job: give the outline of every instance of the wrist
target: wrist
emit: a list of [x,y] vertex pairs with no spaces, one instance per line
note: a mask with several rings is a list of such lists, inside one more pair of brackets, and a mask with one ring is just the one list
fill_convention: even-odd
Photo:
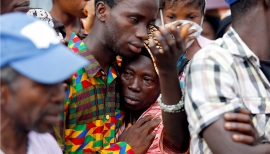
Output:
[[158,69],[159,72],[159,76],[163,76],[167,77],[168,76],[172,76],[177,75],[178,76],[177,70],[176,66],[174,69],[170,69],[169,67],[166,69]]

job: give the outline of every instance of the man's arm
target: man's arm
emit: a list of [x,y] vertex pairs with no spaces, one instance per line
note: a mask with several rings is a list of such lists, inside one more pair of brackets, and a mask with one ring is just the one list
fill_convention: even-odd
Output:
[[243,144],[252,145],[257,145],[261,143],[260,138],[256,129],[253,124],[252,120],[252,116],[250,111],[248,109],[244,108],[242,109],[241,109],[235,113],[226,113],[224,116],[225,122],[224,126],[227,131],[234,131],[238,132],[232,135],[232,139],[236,142],[245,143]]
[[259,144],[254,146],[246,145],[248,144],[238,143],[233,141],[231,136],[237,132],[232,131],[228,131],[224,129],[225,120],[222,118],[219,119],[212,124],[204,129],[202,133],[203,137],[207,143],[209,147],[213,153],[224,154],[229,154],[227,153],[234,154],[238,154],[242,153],[249,154],[269,154],[270,152],[270,145],[268,144]]
[[[179,33],[179,31],[176,27],[182,24],[180,21],[179,23],[168,28],[160,27],[160,32],[157,32],[154,34],[158,42],[161,44],[163,52],[160,52],[156,47],[156,45],[153,40],[149,40],[150,42],[150,48],[155,58],[156,63],[159,73],[159,79],[161,90],[162,97],[161,99],[163,104],[168,105],[174,105],[178,104],[181,100],[182,94],[179,83],[178,77],[177,64],[179,57],[183,54],[185,50],[184,41],[191,25],[185,25],[181,30],[182,33]],[[162,117],[164,126],[165,134],[165,139],[166,143],[169,142],[169,145],[173,145],[174,149],[181,152],[186,152],[189,147],[190,135],[188,129],[187,115],[183,110],[178,113],[170,113],[162,111]]]

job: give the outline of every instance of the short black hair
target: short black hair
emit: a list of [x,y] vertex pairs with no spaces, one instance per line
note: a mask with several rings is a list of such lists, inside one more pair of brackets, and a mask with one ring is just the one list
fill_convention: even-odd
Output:
[[203,14],[206,6],[205,0],[165,0],[165,3],[169,2],[170,4],[171,2],[171,6],[169,7],[173,7],[174,4],[178,2],[182,2],[188,5],[193,5],[198,4],[198,5],[201,9],[202,13],[203,11]]
[[106,4],[111,8],[112,8],[116,5],[118,5],[116,4],[122,0],[95,0],[95,6],[98,2],[102,1]]
[[230,9],[231,7],[232,16],[232,20],[236,21],[237,20],[241,19],[241,18],[245,17],[245,14],[254,7],[258,4],[258,0],[238,0],[238,1],[232,4],[231,3]]

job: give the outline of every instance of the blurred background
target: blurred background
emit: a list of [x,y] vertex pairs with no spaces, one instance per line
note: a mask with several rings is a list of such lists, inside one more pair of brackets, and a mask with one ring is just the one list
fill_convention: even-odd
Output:
[[[225,1],[226,0],[207,0],[207,4],[206,7],[207,9],[204,22],[202,26],[204,30],[203,29],[202,35],[212,40],[214,40],[223,36],[224,32],[228,31],[227,30],[230,26],[231,21],[230,16],[230,11],[229,7]],[[47,11],[50,11],[52,7],[52,0],[30,0],[30,7],[35,8],[41,8]]]

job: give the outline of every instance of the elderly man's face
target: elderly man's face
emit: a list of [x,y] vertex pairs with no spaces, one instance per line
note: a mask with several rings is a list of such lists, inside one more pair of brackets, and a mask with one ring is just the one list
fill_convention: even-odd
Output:
[[1,14],[13,12],[28,12],[29,10],[30,1],[28,0],[1,0]]
[[1,103],[2,110],[7,116],[13,120],[15,125],[19,128],[27,131],[34,130],[38,132],[46,132],[51,131],[55,124],[59,123],[60,119],[60,113],[63,112],[64,106],[63,108],[63,103],[65,96],[64,88],[62,84],[46,85],[35,82],[23,76],[19,76],[17,80],[12,85],[4,94],[2,91],[1,101],[5,101]]

